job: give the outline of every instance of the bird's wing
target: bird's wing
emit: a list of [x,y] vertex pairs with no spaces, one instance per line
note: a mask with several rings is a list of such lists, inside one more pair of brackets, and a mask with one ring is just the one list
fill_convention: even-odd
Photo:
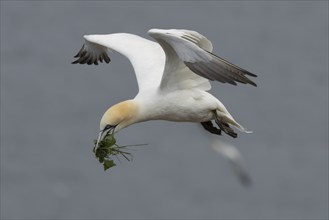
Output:
[[159,86],[163,72],[165,61],[165,55],[160,45],[154,42],[132,34],[120,33],[115,34],[99,35],[85,35],[84,37],[85,41],[81,49],[75,57],[77,59],[71,63],[76,64],[86,64],[90,65],[93,64],[98,65],[98,62],[103,62],[109,63],[110,59],[107,53],[112,50],[120,53],[128,58],[133,66],[137,78],[138,86],[140,91],[150,88],[156,88]]
[[[170,89],[192,87],[202,78],[203,79],[215,80],[224,83],[228,83],[234,85],[238,82],[246,84],[247,83],[256,86],[254,82],[247,78],[246,75],[256,77],[256,75],[245,70],[219,57],[212,53],[212,46],[210,41],[200,34],[194,31],[182,30],[173,29],[169,30],[151,29],[148,33],[161,45],[166,55],[166,62],[160,88],[165,89]],[[194,76],[190,71],[195,72]]]
[[248,186],[252,184],[252,179],[247,170],[243,162],[243,160],[241,154],[238,149],[234,146],[227,143],[221,141],[217,138],[213,138],[216,136],[212,136],[213,143],[212,144],[213,149],[218,153],[228,160],[232,166],[233,170],[238,177],[240,181],[244,186]]

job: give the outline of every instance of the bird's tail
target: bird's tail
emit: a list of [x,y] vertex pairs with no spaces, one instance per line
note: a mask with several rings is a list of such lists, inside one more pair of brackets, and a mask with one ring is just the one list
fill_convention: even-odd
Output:
[[227,134],[234,138],[238,137],[237,136],[237,133],[229,126],[231,125],[237,128],[241,131],[247,133],[251,133],[253,132],[246,129],[241,125],[237,122],[236,122],[229,112],[228,112],[225,107],[224,109],[218,109],[216,110],[215,119],[216,124],[218,125],[221,130],[222,130]]

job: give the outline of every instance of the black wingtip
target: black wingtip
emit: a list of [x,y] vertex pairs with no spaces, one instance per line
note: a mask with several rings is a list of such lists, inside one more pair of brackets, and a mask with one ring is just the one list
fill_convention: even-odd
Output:
[[103,53],[103,57],[106,63],[109,63],[111,60],[107,54],[105,53]]
[[249,84],[255,87],[257,87],[257,84],[251,81],[250,83],[249,81]]
[[106,52],[101,53],[99,56],[92,54],[88,53],[88,52],[85,47],[85,44],[84,44],[77,54],[73,57],[77,59],[70,63],[73,64],[85,64],[90,65],[95,64],[93,65],[98,65],[98,61],[103,62],[103,60],[107,63],[109,63],[111,60],[107,54],[106,53]]
[[84,43],[81,49],[80,49],[78,53],[74,56],[74,58],[81,57],[82,53],[86,50],[84,50],[85,45]]
[[257,75],[245,70],[244,73],[245,74],[253,77],[257,77]]
[[244,187],[248,188],[252,186],[252,178],[246,173],[242,173],[244,174],[240,174],[238,177],[240,182]]

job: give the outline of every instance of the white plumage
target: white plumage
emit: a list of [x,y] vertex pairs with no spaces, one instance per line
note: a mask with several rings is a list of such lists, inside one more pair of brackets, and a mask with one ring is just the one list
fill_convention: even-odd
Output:
[[[77,55],[77,59],[74,63],[98,65],[98,62],[110,62],[107,52],[111,50],[116,51],[127,57],[133,66],[138,82],[139,91],[134,99],[122,102],[111,107],[104,114],[100,123],[100,134],[98,140],[102,139],[109,132],[116,132],[132,124],[149,120],[165,120],[181,122],[200,122],[204,128],[211,133],[221,135],[222,131],[233,137],[238,137],[230,125],[235,127],[244,132],[249,132],[238,123],[237,123],[221,102],[208,92],[212,88],[208,80],[213,80],[234,85],[238,83],[257,85],[246,76],[257,76],[217,56],[212,53],[213,47],[211,42],[204,36],[194,31],[172,29],[168,30],[152,29],[147,32],[158,42],[151,41],[133,34],[119,33],[104,35],[84,35],[85,43]],[[223,154],[228,157],[234,158],[233,154]],[[212,124],[212,120],[216,121],[217,127]]]

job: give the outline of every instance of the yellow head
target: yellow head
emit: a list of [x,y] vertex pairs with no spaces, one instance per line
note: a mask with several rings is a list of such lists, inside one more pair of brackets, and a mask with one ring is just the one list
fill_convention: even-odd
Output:
[[98,141],[102,140],[105,135],[110,132],[115,133],[124,128],[136,122],[137,122],[138,104],[133,100],[129,100],[122,102],[115,105],[109,108],[104,114],[100,122],[100,132],[99,136]]

